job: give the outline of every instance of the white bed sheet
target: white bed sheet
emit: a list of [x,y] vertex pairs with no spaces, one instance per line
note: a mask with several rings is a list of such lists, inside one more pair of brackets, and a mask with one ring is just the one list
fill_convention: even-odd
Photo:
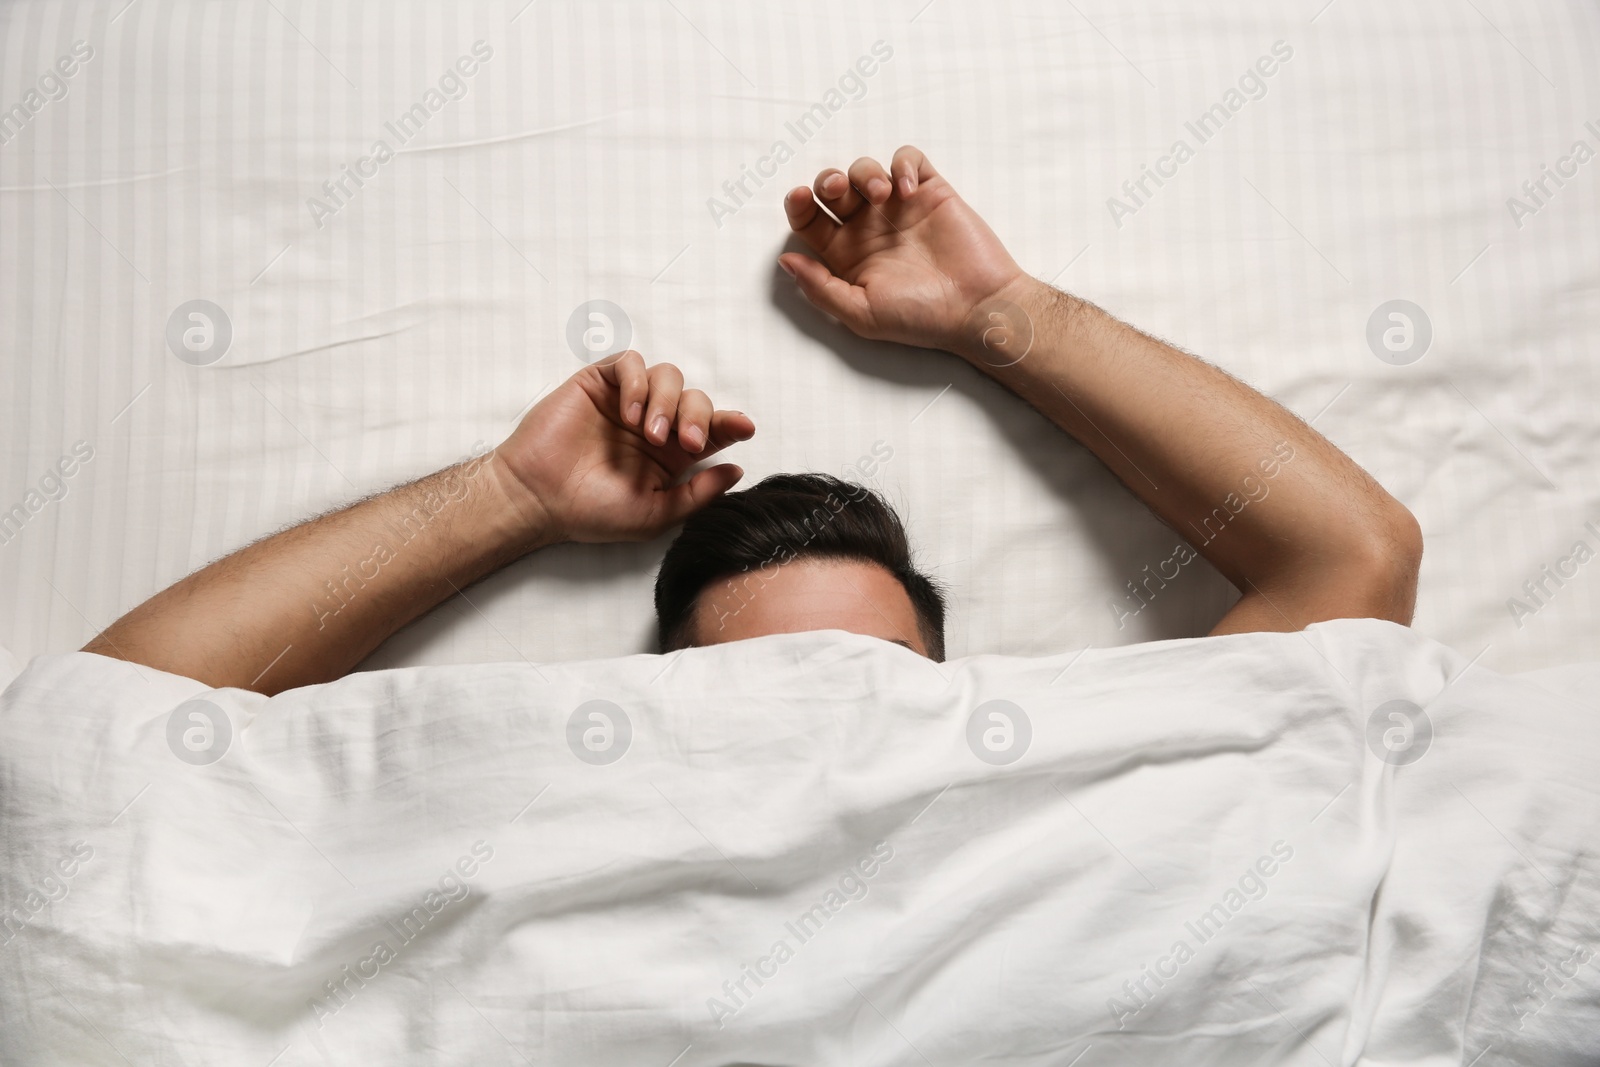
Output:
[[[759,437],[736,451],[752,479],[784,469],[842,470],[880,441],[894,450],[879,483],[908,517],[925,562],[953,588],[950,653],[1043,653],[1203,632],[1234,594],[1200,562],[1135,618],[1117,624],[1126,582],[1171,554],[1174,540],[1087,455],[1017,401],[948,358],[852,340],[802,307],[773,263],[785,240],[779,195],[822,167],[916,142],[986,216],[1027,268],[1207,357],[1276,396],[1351,453],[1418,514],[1427,537],[1417,628],[1504,671],[1595,657],[1600,563],[1529,603],[1522,587],[1584,542],[1600,549],[1597,393],[1600,389],[1600,163],[1585,163],[1532,213],[1516,217],[1506,202],[1581,141],[1600,148],[1600,11],[1581,2],[1310,0],[1292,3],[703,3],[225,4],[37,2],[0,7],[0,108],[23,102],[78,41],[91,53],[0,147],[0,509],[26,512],[0,548],[0,642],[18,657],[73,648],[140,600],[210,559],[308,514],[423,473],[502,435],[529,401],[579,366],[563,335],[578,303],[605,297],[627,310],[635,344],[756,417]],[[655,545],[554,549],[511,568],[397,637],[373,665],[588,657],[648,649]],[[320,228],[308,204],[480,40],[492,54],[416,136]],[[1132,215],[1115,220],[1107,205],[1280,40],[1293,53],[1246,105]],[[1367,317],[1393,297],[1425,307],[1435,339],[1420,363],[1391,367],[1367,350]],[[172,310],[200,297],[225,308],[234,341],[215,366],[185,365],[163,343]],[[803,145],[786,128],[881,40],[893,54]],[[707,205],[783,137],[797,154],[729,217]],[[56,501],[29,495],[78,442],[92,451]],[[1515,619],[1509,597],[1539,610]]]

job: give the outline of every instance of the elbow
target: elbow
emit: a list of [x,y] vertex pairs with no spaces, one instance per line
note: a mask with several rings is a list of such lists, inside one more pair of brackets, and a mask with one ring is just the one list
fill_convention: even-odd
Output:
[[1365,510],[1358,521],[1348,521],[1274,572],[1249,576],[1240,590],[1257,595],[1270,609],[1236,624],[1226,625],[1212,632],[1230,632],[1259,625],[1260,629],[1298,629],[1319,622],[1341,619],[1377,618],[1409,627],[1414,613],[1423,548],[1421,528],[1410,511],[1390,497]]
[[1394,511],[1392,537],[1396,546],[1396,556],[1404,565],[1411,578],[1413,587],[1420,569],[1424,548],[1423,534],[1420,525],[1412,512],[1402,504],[1395,502]]
[[1347,573],[1353,581],[1352,617],[1382,618],[1402,625],[1410,625],[1413,618],[1424,546],[1421,528],[1412,512],[1397,501],[1392,501],[1366,526]]

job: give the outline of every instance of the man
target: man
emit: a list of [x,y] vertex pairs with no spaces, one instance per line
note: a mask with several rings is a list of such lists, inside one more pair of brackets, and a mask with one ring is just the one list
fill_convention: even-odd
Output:
[[[487,455],[262,540],[188,577],[115,622],[84,650],[138,662],[220,687],[235,686],[271,693],[341,677],[400,627],[460,589],[526,553],[559,541],[645,540],[689,519],[657,582],[663,650],[801,630],[834,628],[879,637],[941,659],[943,608],[936,587],[912,568],[900,523],[877,497],[830,479],[783,476],[725,497],[743,471],[725,462],[683,477],[700,461],[754,435],[754,422],[738,411],[719,410],[674,367],[629,352],[580,371],[533,408],[504,443]],[[1241,596],[1210,633],[1298,629],[1334,617],[1374,617],[1410,623],[1422,546],[1414,517],[1339,450],[1288,411],[1224,373],[1022,273],[990,230],[917,148],[903,147],[886,170],[871,158],[825,172],[784,199],[790,226],[817,258],[786,252],[778,260],[811,302],[861,336],[952,352],[1011,389],[1098,456],[1142,500],[1239,588]]]

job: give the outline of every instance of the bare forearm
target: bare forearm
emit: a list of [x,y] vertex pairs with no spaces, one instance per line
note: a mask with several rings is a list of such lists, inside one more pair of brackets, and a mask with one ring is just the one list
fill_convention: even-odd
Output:
[[199,571],[122,617],[84,650],[136,662],[221,687],[234,686],[267,693],[334,680],[350,670],[400,627],[476,580],[536,548],[562,541],[600,542],[649,540],[711,502],[743,476],[736,464],[721,463],[693,472],[694,465],[755,434],[753,422],[740,412],[714,409],[703,391],[683,388],[683,374],[669,362],[649,366],[631,350],[581,368],[527,411],[507,440],[486,455],[268,538]]
[[[1349,613],[1352,574],[1371,581],[1366,612],[1408,622],[1414,598],[1414,570],[1420,544],[1411,515],[1354,462],[1291,412],[1216,368],[1150,337],[1089,304],[1030,279],[1005,294],[1032,322],[1032,348],[1017,362],[1015,337],[1009,354],[971,342],[960,354],[1026,399],[1096,454],[1145,503],[1255,602],[1223,629],[1298,627],[1313,619]],[[1299,605],[1301,611],[1286,613],[1274,605],[1278,599]],[[1273,613],[1304,616],[1273,620]]]
[[493,453],[300,525],[249,546],[197,572],[122,617],[84,649],[197,679],[212,687],[239,687],[269,693],[334,679],[349,671],[396,630],[460,589],[544,542],[538,517],[519,512],[506,491]]
[[1244,595],[1214,631],[1297,629],[1319,619],[1365,614],[1409,622],[1421,545],[1414,518],[1352,462],[1293,415],[1227,375],[1025,275],[994,234],[920,150],[902,145],[888,169],[863,156],[845,173],[824,169],[811,187],[791,190],[784,203],[790,227],[819,259],[788,251],[778,259],[809,300],[862,336],[954,351],[1019,394],[1094,452],[1140,498],[1235,583]]

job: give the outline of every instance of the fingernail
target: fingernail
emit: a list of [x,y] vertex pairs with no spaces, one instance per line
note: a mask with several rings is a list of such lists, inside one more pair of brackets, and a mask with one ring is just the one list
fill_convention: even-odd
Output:
[[780,259],[779,262],[780,267],[792,278],[796,277],[796,272],[792,265],[786,261]]
[[650,428],[650,436],[664,439],[668,431],[669,425],[668,419],[663,415],[658,415],[652,422]]
[[823,186],[824,190],[828,195],[837,197],[843,193],[847,187],[847,182],[843,175],[835,174],[824,180]]
[[881,178],[873,178],[868,182],[867,189],[872,199],[876,200],[880,200],[887,197],[892,190],[888,182]]
[[688,451],[694,452],[700,450],[704,442],[704,436],[698,427],[691,425],[680,430],[679,435],[680,441]]
[[636,402],[627,410],[627,421],[631,424],[637,424],[642,414],[642,403]]
[[912,178],[908,175],[902,177],[899,182],[901,195],[908,198],[914,190]]

